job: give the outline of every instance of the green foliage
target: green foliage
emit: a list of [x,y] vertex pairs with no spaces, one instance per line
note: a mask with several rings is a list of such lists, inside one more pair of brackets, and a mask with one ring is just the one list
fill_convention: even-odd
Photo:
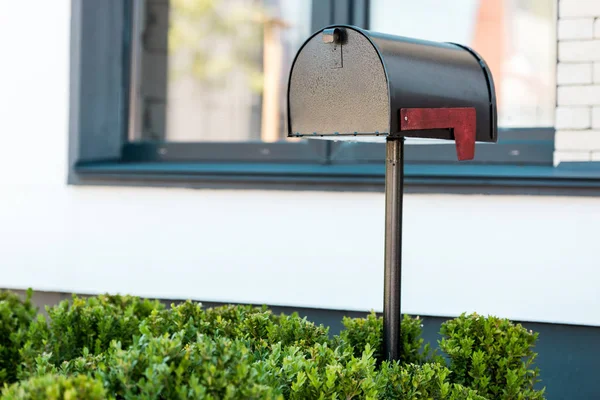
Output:
[[466,388],[458,384],[453,384],[449,382],[450,370],[439,364],[431,364],[427,363],[420,365],[411,364],[402,366],[397,363],[393,363],[385,362],[381,368],[381,379],[386,382],[385,390],[380,398],[385,399],[425,399],[448,400],[485,400],[485,398],[478,395],[476,391],[471,389]]
[[517,399],[542,399],[544,395],[544,390],[536,391],[533,386],[539,381],[539,369],[532,367],[537,356],[533,350],[538,334],[528,331],[519,324],[516,325],[507,320],[494,317],[483,317],[476,314],[468,315],[463,314],[458,318],[448,321],[441,326],[441,333],[444,337],[440,342],[440,346],[450,359],[450,368],[453,372],[453,381],[475,389],[481,394],[490,398],[502,400]]
[[282,346],[294,345],[300,348],[308,348],[319,343],[325,344],[329,343],[329,329],[321,325],[317,326],[305,318],[300,318],[296,312],[288,316],[280,315],[269,327],[267,340],[269,344],[281,343]]
[[287,399],[319,399],[323,398],[354,399],[410,400],[417,399],[455,400],[486,400],[473,390],[449,382],[450,371],[440,364],[407,365],[385,362],[378,368],[369,343],[360,357],[355,357],[349,347],[344,350],[340,347],[333,349],[324,344],[316,344],[307,352],[303,352],[300,348],[293,346],[283,348],[279,345],[273,346],[272,352],[266,360],[259,362],[261,372],[269,377],[270,385],[279,389]]
[[277,398],[277,392],[266,384],[264,375],[260,375],[253,363],[252,354],[244,341],[220,337],[199,336],[194,343],[184,344],[182,333],[157,337],[152,337],[147,330],[144,335],[140,336],[130,348],[123,350],[118,342],[109,350],[105,364],[101,365],[97,375],[103,382],[108,391],[123,399],[197,399],[270,399]]
[[70,360],[64,361],[59,365],[55,365],[51,360],[52,356],[50,353],[42,353],[36,357],[34,365],[30,366],[28,372],[29,376],[42,376],[48,374],[58,374],[67,376],[74,375],[85,375],[89,377],[94,377],[99,368],[105,364],[106,358],[106,352],[96,355],[90,354],[88,350],[84,348],[84,353],[83,355]]
[[160,310],[164,307],[157,301],[142,300],[136,297],[115,295],[102,295],[85,299],[74,296],[71,302],[63,301],[56,306],[48,308],[49,324],[41,314],[29,327],[28,338],[20,353],[26,366],[21,372],[21,378],[27,376],[37,357],[41,354],[46,353],[50,354],[48,361],[55,366],[65,361],[71,360],[82,355],[87,351],[93,354],[100,354],[108,348],[112,340],[119,340],[125,347],[132,343],[134,335],[138,335],[140,322],[146,318],[155,310]]
[[192,343],[184,344],[182,331],[178,334],[153,337],[146,331],[129,349],[122,349],[119,343],[114,343],[104,356],[83,356],[65,363],[59,369],[38,359],[38,371],[42,374],[82,374],[99,379],[110,394],[125,399],[194,398],[259,399],[301,399],[310,398],[389,399],[486,400],[474,391],[447,381],[450,370],[438,364],[406,365],[384,362],[379,369],[368,344],[361,357],[355,357],[349,347],[330,348],[326,343],[317,343],[310,347],[273,345],[267,357],[260,359],[250,352],[249,341],[219,337],[200,336]]
[[12,294],[0,293],[0,355],[1,377],[8,383],[15,380],[15,370],[22,382],[5,387],[2,399],[64,399],[91,398],[144,399],[306,399],[358,399],[515,400],[543,400],[543,391],[533,390],[538,378],[533,347],[538,336],[509,321],[493,317],[463,316],[443,324],[440,346],[450,359],[450,369],[440,356],[432,355],[421,339],[421,319],[405,316],[402,322],[402,364],[382,360],[382,319],[372,313],[365,318],[344,318],[345,331],[331,339],[327,328],[318,326],[297,315],[273,315],[266,307],[226,306],[205,309],[199,304],[190,301],[165,309],[158,303],[127,296],[100,296],[87,299],[76,298],[48,309],[48,321],[41,315],[35,320],[30,298],[22,302]]
[[143,324],[152,335],[171,334],[182,331],[186,332],[183,339],[187,342],[194,340],[198,334],[205,334],[233,338],[240,338],[251,335],[266,337],[266,329],[272,322],[272,315],[267,309],[241,305],[237,306],[228,305],[214,308],[204,309],[200,303],[187,301],[178,305],[172,305],[171,309],[153,312]]
[[280,342],[284,345],[297,345],[303,347],[309,347],[316,343],[320,343],[329,341],[328,329],[322,326],[317,326],[304,318],[300,318],[298,314],[274,316],[266,307],[238,306],[227,305],[213,308],[203,309],[201,304],[188,301],[181,304],[172,306],[170,310],[166,310],[154,312],[143,323],[152,335],[171,334],[183,331],[183,343],[188,343],[194,340],[199,335],[225,337],[233,339],[244,339],[250,342],[252,350],[267,349],[271,344]]
[[11,383],[16,381],[17,368],[20,363],[20,359],[19,350],[26,339],[26,335],[32,320],[35,318],[36,310],[31,302],[32,291],[28,289],[26,298],[23,302],[16,294],[6,291],[0,291],[0,388],[5,383]]
[[377,380],[376,361],[372,356],[372,351],[368,346],[361,358],[356,358],[348,348],[344,350],[340,347],[333,349],[326,344],[317,343],[309,349],[304,350],[297,346],[282,347],[280,343],[273,345],[271,353],[265,360],[259,362],[259,369],[268,379],[270,385],[281,391],[286,399],[304,399],[331,398],[350,399],[355,398],[376,399],[383,383]]
[[[354,356],[359,357],[365,349],[367,345],[374,350],[374,357],[379,361],[383,361],[383,317],[378,317],[373,311],[365,318],[354,318],[344,317],[343,324],[346,329],[340,333],[340,338],[354,349]],[[424,341],[421,337],[422,322],[419,317],[413,318],[405,314],[401,323],[401,335],[402,343],[401,358],[404,363],[413,363],[418,364],[430,361],[435,361],[440,362],[442,359],[434,354],[430,349],[429,344],[422,345]]]
[[101,382],[84,376],[70,377],[59,375],[48,374],[16,383],[9,387],[4,388],[1,398],[4,400],[105,400],[107,396]]

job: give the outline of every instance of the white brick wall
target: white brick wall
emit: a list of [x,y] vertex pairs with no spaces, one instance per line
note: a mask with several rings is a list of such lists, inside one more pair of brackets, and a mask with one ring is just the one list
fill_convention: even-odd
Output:
[[596,83],[600,83],[600,63],[597,62],[593,64],[593,81]]
[[596,0],[559,0],[559,18],[578,17],[590,17],[597,18],[600,14],[600,1]]
[[594,36],[594,30],[595,20],[592,18],[572,18],[560,20],[558,24],[558,40],[579,39],[592,39]]
[[593,39],[595,40],[560,40],[558,47],[558,57],[560,62],[575,62],[596,61],[600,61],[600,40]]
[[563,151],[555,150],[554,154],[555,164],[556,166],[561,162],[573,162],[592,161],[591,155],[595,152],[583,151]]
[[600,105],[600,85],[591,84],[593,85],[582,85],[560,86],[558,87],[557,98],[558,106],[565,105],[574,106],[581,105],[583,106]]
[[591,63],[559,63],[557,70],[557,85],[584,84],[591,84],[593,81],[594,74],[598,73],[598,78],[600,78],[600,63],[594,65]]
[[600,130],[557,130],[555,140],[556,145],[561,148],[562,151],[577,152],[584,152],[588,155],[590,152],[589,148],[592,147],[600,150]]
[[600,129],[600,107],[593,107],[592,112],[592,128],[596,129]]
[[586,129],[591,128],[591,107],[559,107],[556,109],[555,124],[556,129]]
[[565,161],[600,161],[600,0],[559,0],[558,25],[557,104],[555,120],[556,134],[554,160],[555,165]]

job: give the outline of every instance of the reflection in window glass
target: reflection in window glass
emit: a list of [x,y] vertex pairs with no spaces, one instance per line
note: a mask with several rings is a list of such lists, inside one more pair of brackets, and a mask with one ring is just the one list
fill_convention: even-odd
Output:
[[277,141],[285,137],[287,75],[296,52],[310,32],[311,1],[301,0],[148,0],[136,2],[134,30],[140,40],[134,40],[134,59],[132,63],[132,114],[130,134],[133,140],[198,141]]
[[456,0],[452,1],[430,0],[371,0],[371,11],[370,30],[436,41],[461,43],[474,48],[485,59],[493,73],[498,101],[498,125],[502,127],[549,127],[554,125],[555,91],[556,38],[555,0]]

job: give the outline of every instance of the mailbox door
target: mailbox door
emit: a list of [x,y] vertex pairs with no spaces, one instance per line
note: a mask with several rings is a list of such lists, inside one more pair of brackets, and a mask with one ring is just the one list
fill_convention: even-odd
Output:
[[371,40],[362,31],[344,28],[344,36],[338,39],[338,43],[330,42],[323,39],[323,30],[317,33],[307,40],[298,53],[291,69],[288,90],[289,130],[290,136],[386,136],[389,132],[391,119],[387,77],[380,57]]

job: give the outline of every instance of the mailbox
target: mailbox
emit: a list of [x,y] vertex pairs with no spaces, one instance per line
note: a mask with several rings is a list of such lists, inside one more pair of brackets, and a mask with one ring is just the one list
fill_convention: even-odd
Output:
[[[451,43],[440,43],[376,33],[351,26],[334,25],[313,34],[300,48],[292,65],[288,88],[288,137],[311,137],[340,140],[349,139],[358,141],[397,136],[448,139],[455,139],[453,127],[437,125],[432,129],[432,124],[405,126],[412,109],[448,109],[458,111],[467,108],[474,109],[474,115],[460,118],[464,122],[466,118],[476,126],[475,140],[479,142],[497,142],[496,100],[492,75],[484,60],[473,50],[465,46]],[[432,115],[435,120],[443,117]]]
[[402,342],[400,333],[401,319],[400,303],[402,251],[402,208],[404,165],[404,137],[418,137],[455,140],[459,160],[468,160],[474,158],[475,142],[497,142],[496,98],[491,72],[482,58],[469,47],[451,43],[439,43],[381,34],[350,26],[337,25],[328,27],[312,35],[299,50],[292,65],[288,87],[288,136],[341,140],[368,141],[381,140],[386,142],[385,180],[385,204],[384,305],[383,353],[388,360],[396,360],[400,358]]

